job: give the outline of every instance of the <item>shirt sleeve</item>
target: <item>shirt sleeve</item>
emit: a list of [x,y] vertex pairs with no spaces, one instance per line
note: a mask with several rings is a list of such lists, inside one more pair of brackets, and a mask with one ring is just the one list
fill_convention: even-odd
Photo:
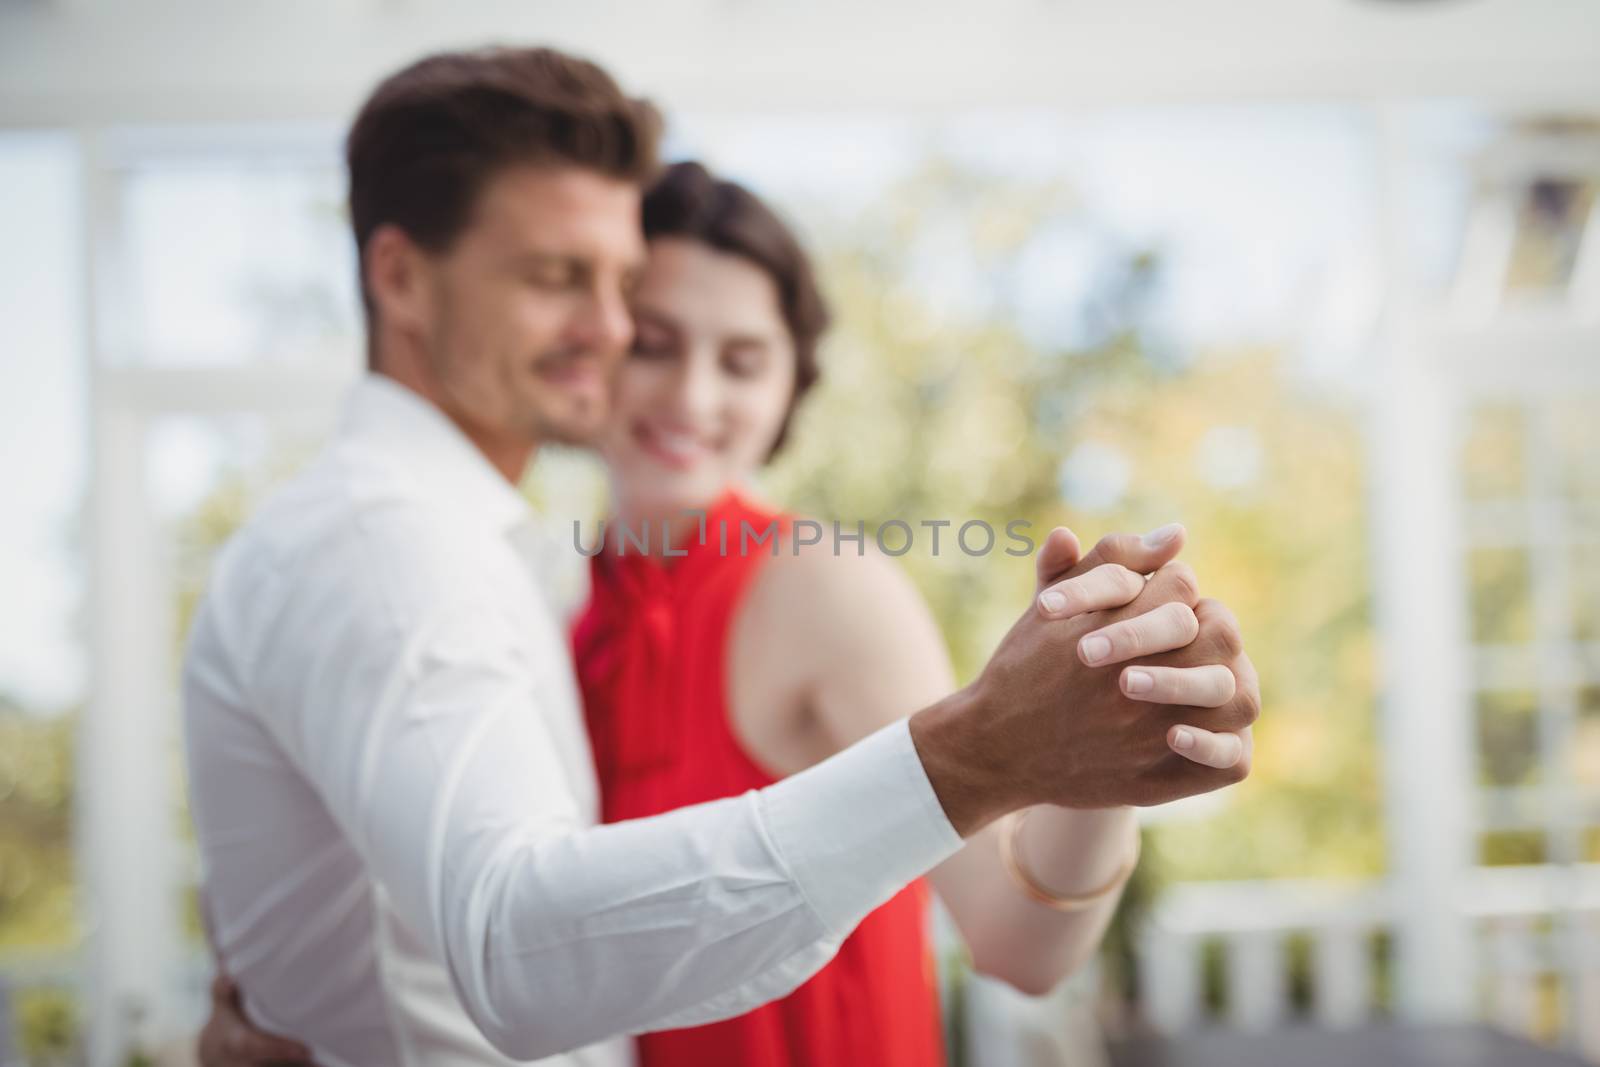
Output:
[[421,556],[383,567],[386,545],[367,545],[338,596],[297,596],[275,616],[258,665],[262,708],[271,708],[272,727],[405,921],[433,942],[469,1015],[495,1047],[517,1060],[546,1056],[614,1035],[693,1024],[737,1014],[791,991],[830,959],[843,939],[868,912],[959,849],[961,842],[942,811],[903,721],[770,788],[645,819],[599,827],[584,826],[539,696],[541,673],[564,666],[541,662],[511,618],[454,573],[432,581]]

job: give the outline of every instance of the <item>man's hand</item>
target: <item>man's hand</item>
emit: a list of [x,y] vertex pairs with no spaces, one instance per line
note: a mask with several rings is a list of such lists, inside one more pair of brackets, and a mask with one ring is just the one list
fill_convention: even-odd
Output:
[[212,984],[212,1011],[198,1039],[198,1053],[202,1067],[298,1067],[313,1064],[310,1050],[298,1042],[257,1030],[246,1018],[235,983],[227,975],[219,974]]
[[[1135,700],[1182,707],[1217,708],[1237,700],[1256,709],[1243,717],[1252,722],[1259,710],[1259,679],[1247,655],[1241,652],[1227,663],[1184,666],[1171,662],[1136,663],[1124,669],[1120,679],[1123,693]],[[1047,612],[1046,597],[1055,587],[1109,565],[1146,576],[1177,557],[1184,544],[1185,531],[1175,523],[1141,537],[1128,534],[1107,535],[1081,560],[1079,542],[1069,529],[1057,527],[1044,541],[1036,559],[1041,609]],[[1188,716],[1168,729],[1167,740],[1172,750],[1192,761],[1221,769],[1244,763],[1247,774],[1252,748],[1251,726],[1219,732],[1198,727],[1199,716]],[[1238,629],[1228,609],[1214,600],[1202,599],[1193,606],[1198,619],[1222,613],[1221,628]],[[1069,602],[1054,614],[1064,618],[1077,613]]]
[[[1248,772],[1247,743],[1238,742],[1241,758],[1219,768],[1179,756],[1172,746],[1186,728],[1198,756],[1206,735],[1244,730],[1255,720],[1260,702],[1234,619],[1218,604],[1200,601],[1194,573],[1181,562],[1157,562],[1148,581],[1140,573],[1153,561],[1170,560],[1182,546],[1181,527],[1142,539],[1108,539],[1056,581],[1062,561],[1076,556],[1076,539],[1067,531],[1053,531],[1040,554],[1041,591],[1032,608],[1012,627],[974,684],[911,719],[913,738],[946,813],[959,832],[967,835],[1002,813],[1039,802],[1081,808],[1156,804],[1239,782]],[[1153,693],[1198,700],[1174,710],[1147,699]],[[1226,693],[1217,666],[1234,678],[1233,693]],[[1220,762],[1232,753],[1206,751]],[[1139,672],[1152,680],[1143,692]]]

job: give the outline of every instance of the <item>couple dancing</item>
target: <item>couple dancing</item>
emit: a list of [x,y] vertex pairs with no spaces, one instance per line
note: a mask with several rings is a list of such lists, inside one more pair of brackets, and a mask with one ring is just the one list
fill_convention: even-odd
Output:
[[[1037,549],[1038,591],[974,682],[957,690],[934,623],[905,577],[882,555],[792,548],[792,521],[739,488],[784,442],[795,406],[818,377],[816,346],[828,318],[804,251],[778,217],[750,193],[692,164],[657,167],[658,116],[595,66],[551,50],[497,50],[432,56],[390,77],[369,98],[348,135],[350,205],[368,325],[369,365],[326,452],[269,500],[221,554],[192,633],[184,673],[185,733],[210,935],[223,974],[201,1047],[207,1065],[313,1061],[326,1067],[498,1064],[545,1057],[564,1065],[932,1065],[943,1061],[924,911],[929,889],[941,896],[981,969],[1028,991],[1046,991],[1093,953],[1138,854],[1133,808],[1215,789],[1245,776],[1259,689],[1232,619],[1177,561],[1183,530],[1105,538],[1085,555],[1070,531],[1053,530]],[[519,480],[542,443],[593,444],[607,462],[617,523],[676,527],[672,554],[602,550],[591,561],[591,597],[569,632],[543,596]],[[686,509],[705,511],[707,526],[780,523],[780,552],[702,544]]]

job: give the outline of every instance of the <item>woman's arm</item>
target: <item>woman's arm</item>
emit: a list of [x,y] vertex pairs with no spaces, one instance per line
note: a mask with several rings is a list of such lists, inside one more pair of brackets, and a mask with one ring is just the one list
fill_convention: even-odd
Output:
[[[815,744],[798,759],[770,757],[771,745],[757,745],[785,772],[826,755],[951,692],[956,687],[944,644],[927,607],[902,571],[880,555],[784,554],[761,572],[735,628],[733,690],[738,705],[753,662],[761,665],[760,691],[768,697],[751,709],[762,715],[799,710]],[[1121,894],[1115,891],[1085,910],[1063,913],[1029,899],[1002,866],[997,825],[981,832],[931,874],[932,882],[968,943],[977,969],[1031,993],[1043,993],[1085,962],[1099,943]],[[1024,866],[1037,882],[1060,896],[1086,893],[1113,880],[1131,857],[1136,829],[1132,809],[1072,810],[1044,805],[1031,811],[1015,844]],[[1181,534],[1154,549],[1130,538],[1120,544],[1120,559],[1143,573],[1170,561],[1181,547]],[[1076,540],[1055,534],[1040,551],[1041,584],[1049,584],[1078,562]],[[1207,745],[1232,739],[1198,732]]]

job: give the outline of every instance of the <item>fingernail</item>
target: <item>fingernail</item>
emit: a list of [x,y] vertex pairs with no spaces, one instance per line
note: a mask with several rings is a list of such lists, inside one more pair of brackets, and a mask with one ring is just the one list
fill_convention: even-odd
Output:
[[1111,643],[1108,638],[1098,635],[1093,635],[1083,639],[1080,644],[1080,650],[1083,657],[1089,664],[1095,664],[1106,658],[1111,653]]
[[1175,733],[1173,743],[1175,748],[1182,751],[1186,751],[1192,749],[1195,743],[1195,737],[1192,731],[1185,728],[1179,728]]
[[1155,549],[1170,543],[1178,534],[1181,529],[1181,525],[1177,523],[1171,523],[1151,531],[1143,536],[1142,542],[1145,547]]
[[1127,673],[1125,680],[1126,691],[1131,694],[1141,694],[1149,692],[1154,688],[1154,678],[1146,672],[1135,670]]
[[1066,604],[1066,597],[1058,591],[1051,590],[1041,594],[1039,598],[1040,603],[1046,612],[1053,614],[1057,614],[1065,610]]

